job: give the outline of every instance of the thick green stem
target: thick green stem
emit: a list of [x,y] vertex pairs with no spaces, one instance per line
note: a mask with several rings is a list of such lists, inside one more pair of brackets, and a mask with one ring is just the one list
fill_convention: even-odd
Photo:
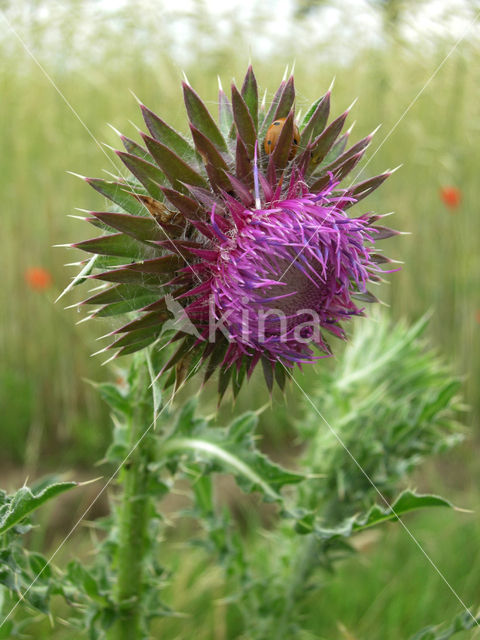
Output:
[[148,493],[149,472],[148,467],[153,458],[154,439],[150,431],[146,432],[153,419],[151,405],[143,396],[142,383],[144,388],[148,390],[148,382],[140,374],[138,384],[140,398],[130,423],[129,448],[132,452],[121,471],[121,482],[123,486],[123,494],[117,511],[118,543],[116,560],[117,580],[113,594],[114,602],[120,614],[108,634],[108,640],[139,640],[145,637],[145,631],[143,623],[142,604],[143,591],[142,587],[145,558],[150,546],[148,532],[150,516],[150,499]]

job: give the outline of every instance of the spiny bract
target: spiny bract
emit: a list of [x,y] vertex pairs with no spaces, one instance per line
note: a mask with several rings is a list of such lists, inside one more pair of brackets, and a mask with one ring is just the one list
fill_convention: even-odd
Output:
[[[140,105],[149,134],[141,133],[145,147],[121,135],[125,150],[116,152],[133,177],[111,181],[86,177],[86,181],[117,206],[109,212],[94,212],[86,219],[106,232],[100,237],[70,245],[95,254],[78,281],[86,277],[108,283],[82,303],[99,307],[89,317],[110,316],[134,312],[128,323],[111,333],[117,354],[128,354],[155,343],[162,346],[169,342],[179,344],[162,370],[171,370],[166,382],[181,382],[201,364],[206,364],[205,380],[219,369],[219,391],[222,396],[231,381],[235,395],[260,360],[269,389],[276,381],[283,388],[287,374],[293,367],[331,353],[324,333],[345,337],[340,322],[364,311],[353,301],[372,302],[377,299],[366,289],[368,283],[381,281],[379,264],[390,261],[374,249],[375,242],[397,232],[374,224],[381,216],[366,214],[350,218],[345,211],[376,189],[392,172],[387,172],[343,189],[338,185],[361,159],[373,135],[368,136],[346,150],[349,133],[341,134],[349,110],[327,125],[330,107],[330,90],[313,104],[301,122],[295,123],[295,93],[293,76],[281,82],[268,109],[258,101],[257,82],[250,66],[240,91],[233,83],[230,101],[220,87],[218,126],[193,88],[184,82],[183,91],[192,140],[179,134],[144,105]],[[272,122],[280,128],[272,135]]]

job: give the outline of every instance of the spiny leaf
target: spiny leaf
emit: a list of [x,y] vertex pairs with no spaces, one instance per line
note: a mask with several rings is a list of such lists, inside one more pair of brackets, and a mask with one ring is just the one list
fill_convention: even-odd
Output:
[[72,247],[77,248],[92,253],[113,256],[124,257],[136,259],[148,256],[146,249],[139,242],[128,236],[122,233],[116,233],[99,237],[73,244]]
[[134,298],[145,295],[147,290],[145,288],[136,286],[120,284],[118,285],[110,286],[91,296],[82,302],[82,305],[89,304],[97,304],[95,305],[115,303],[127,299]]
[[[375,190],[391,175],[390,170],[379,175],[366,180],[360,183],[358,183],[352,186],[345,195],[354,197],[357,202],[363,199],[369,195]],[[350,206],[353,206],[353,202]],[[347,204],[346,209],[349,205]]]
[[165,238],[165,233],[158,225],[154,219],[141,216],[133,216],[129,214],[123,214],[111,212],[92,212],[93,215],[110,227],[127,234],[141,241],[151,241]]
[[301,139],[302,147],[305,147],[309,143],[312,138],[316,138],[324,129],[327,123],[330,111],[330,90],[323,97],[318,99],[312,106],[307,113],[302,123],[301,130]]
[[253,186],[253,177],[252,164],[247,150],[244,143],[241,138],[237,135],[236,146],[236,156],[235,158],[236,172],[238,179],[244,181],[251,189]]
[[273,161],[277,169],[284,169],[288,162],[292,147],[294,131],[293,129],[294,119],[293,111],[291,111],[285,121],[278,140],[272,155]]
[[166,146],[143,133],[143,137],[150,152],[175,189],[184,190],[182,183],[188,183],[200,186],[207,187],[206,183],[203,177],[199,174],[188,164]]
[[117,154],[125,165],[153,197],[161,200],[163,196],[159,185],[165,183],[166,179],[165,174],[159,170],[157,166],[133,155],[120,151],[116,151]]
[[410,490],[404,490],[388,508],[375,504],[367,513],[356,515],[347,519],[334,528],[324,528],[315,522],[315,518],[307,517],[302,519],[297,527],[298,533],[313,533],[324,541],[339,537],[349,537],[357,532],[389,521],[396,520],[401,516],[415,510],[432,507],[443,507],[454,508],[450,502],[442,497],[431,494],[418,494]]
[[40,492],[35,494],[27,487],[23,487],[16,492],[7,503],[0,507],[0,534],[4,533],[17,524],[24,518],[48,501],[65,492],[77,486],[77,482],[62,482],[49,485]]
[[123,209],[124,211],[133,215],[145,215],[146,213],[144,206],[138,200],[130,191],[130,189],[127,185],[123,183],[94,178],[85,178],[86,182],[92,186],[97,191]]
[[264,118],[261,125],[260,130],[260,134],[265,134],[268,128],[274,119],[274,115],[277,110],[280,100],[286,84],[285,81],[282,81],[273,98],[267,113]]
[[194,142],[198,152],[202,158],[206,166],[206,170],[213,188],[221,187],[222,188],[228,188],[228,181],[225,179],[224,172],[228,170],[227,164],[217,149],[206,136],[192,125],[190,125]]
[[342,130],[343,126],[348,115],[348,111],[346,111],[331,123],[316,139],[312,144],[312,155],[310,165],[310,172],[322,161]]
[[199,219],[200,209],[198,202],[187,196],[173,189],[163,187],[162,190],[166,198],[188,219],[192,219],[196,220]]
[[195,151],[188,141],[181,135],[155,114],[144,105],[141,105],[142,115],[149,131],[156,140],[166,146],[182,158],[194,159],[196,156]]
[[256,133],[255,124],[250,111],[245,101],[234,84],[232,84],[232,104],[234,119],[238,134],[245,145],[250,159],[253,159],[254,148],[256,140]]
[[339,166],[345,162],[346,160],[359,153],[364,153],[371,141],[372,137],[373,136],[369,135],[358,142],[351,147],[345,152],[340,154],[336,159],[331,162],[326,166],[321,169],[327,171],[332,171]]
[[219,150],[226,152],[228,151],[226,143],[221,133],[207,108],[196,92],[187,84],[183,82],[183,87],[184,99],[188,115],[191,123],[216,145]]
[[233,116],[232,107],[224,91],[221,88],[219,91],[219,122],[221,131],[223,136],[226,137],[228,136],[232,128],[233,122]]
[[127,152],[132,155],[136,156],[152,164],[153,159],[147,150],[133,140],[121,134],[120,138]]
[[112,303],[107,304],[94,312],[93,317],[110,317],[126,313],[143,308],[153,302],[158,297],[158,293],[145,293],[142,295]]
[[258,125],[258,91],[256,79],[251,64],[248,68],[241,90],[241,94],[249,110],[256,131]]
[[145,314],[141,317],[128,323],[120,328],[111,333],[113,335],[121,334],[151,327],[160,326],[167,320],[170,318],[170,314],[166,311],[161,310],[159,311],[154,311]]
[[291,76],[286,83],[281,95],[273,120],[276,120],[283,117],[287,117],[291,110],[293,109],[295,98],[294,78],[295,77]]
[[[341,182],[352,170],[356,166],[363,156],[363,150],[358,153],[345,159],[345,161],[334,169],[329,171],[329,173],[333,173],[334,180]],[[312,184],[310,188],[313,193],[319,192],[328,185],[331,179],[330,175],[327,173]]]

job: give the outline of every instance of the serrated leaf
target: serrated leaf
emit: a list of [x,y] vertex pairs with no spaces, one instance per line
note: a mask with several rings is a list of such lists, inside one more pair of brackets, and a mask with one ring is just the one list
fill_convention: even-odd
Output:
[[443,507],[454,508],[452,504],[447,500],[439,496],[431,494],[418,494],[410,490],[404,490],[389,507],[384,507],[377,504],[372,507],[367,513],[354,516],[347,519],[334,528],[324,528],[313,522],[311,531],[303,531],[304,534],[310,532],[324,540],[329,540],[338,537],[349,537],[355,533],[371,527],[376,526],[385,522],[396,520],[401,516],[412,511],[432,507]]
[[468,611],[465,611],[455,617],[453,621],[448,628],[444,628],[443,630],[437,626],[431,626],[427,627],[411,637],[411,640],[449,640],[451,637],[459,632],[473,629],[477,629],[480,625],[480,614],[475,615]]
[[0,507],[0,534],[4,533],[17,524],[24,518],[31,513],[47,502],[61,494],[77,486],[77,482],[63,482],[51,484],[40,492],[35,494],[27,487],[23,487],[16,492],[8,503]]

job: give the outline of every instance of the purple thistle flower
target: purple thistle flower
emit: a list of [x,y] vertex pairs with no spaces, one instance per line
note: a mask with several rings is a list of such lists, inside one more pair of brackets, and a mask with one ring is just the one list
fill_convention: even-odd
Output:
[[[93,315],[113,315],[133,310],[134,318],[112,333],[116,338],[109,348],[116,348],[119,354],[130,353],[153,343],[180,342],[165,366],[179,382],[200,363],[206,363],[206,380],[219,368],[222,395],[231,379],[235,394],[261,359],[269,388],[275,379],[283,387],[286,370],[331,354],[326,333],[345,339],[342,322],[365,311],[355,300],[370,302],[377,300],[367,289],[368,283],[381,281],[381,263],[390,261],[375,251],[375,242],[397,232],[374,225],[380,216],[365,214],[351,218],[346,211],[388,178],[389,172],[343,189],[338,185],[359,161],[371,139],[370,135],[345,151],[348,134],[340,135],[347,112],[327,126],[330,93],[314,104],[299,128],[295,124],[293,78],[282,83],[268,112],[259,110],[254,72],[249,68],[241,93],[233,85],[231,105],[221,89],[219,102],[222,133],[197,95],[187,84],[183,86],[194,146],[142,105],[143,114],[151,136],[142,134],[146,148],[122,136],[126,151],[117,153],[135,177],[135,181],[86,180],[122,208],[123,213],[92,212],[91,222],[104,224],[117,232],[73,245],[102,256],[100,273],[94,268],[89,277],[111,283],[84,302],[101,306]],[[164,334],[165,327],[177,329],[173,336]],[[119,256],[129,259],[118,265]]]

